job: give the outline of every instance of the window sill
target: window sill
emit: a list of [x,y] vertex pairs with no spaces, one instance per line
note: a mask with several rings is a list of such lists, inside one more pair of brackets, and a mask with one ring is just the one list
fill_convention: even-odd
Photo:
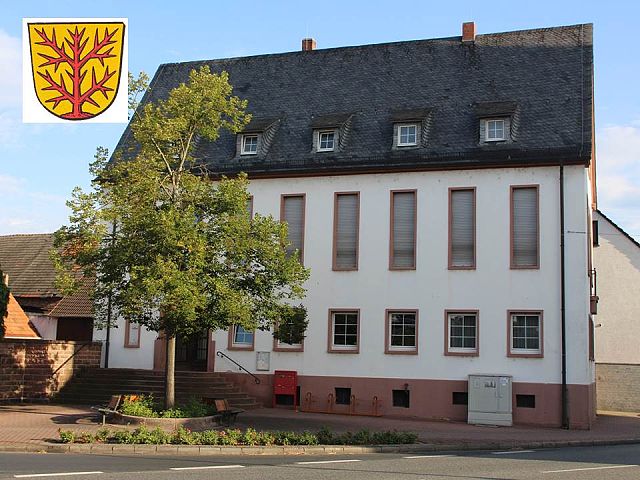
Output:
[[510,358],[542,358],[544,357],[543,353],[540,352],[536,353],[527,352],[519,353],[515,353],[511,351],[509,351],[506,355]]
[[417,348],[404,350],[400,349],[395,349],[387,347],[385,350],[385,354],[390,355],[418,355],[418,350]]
[[330,347],[327,351],[328,353],[341,354],[359,354],[359,347],[351,348],[342,348]]
[[253,351],[255,346],[251,345],[243,346],[239,345],[230,345],[226,348],[231,351]]
[[477,350],[467,350],[469,351],[461,350],[445,350],[444,355],[447,356],[469,357],[479,357],[479,351]]

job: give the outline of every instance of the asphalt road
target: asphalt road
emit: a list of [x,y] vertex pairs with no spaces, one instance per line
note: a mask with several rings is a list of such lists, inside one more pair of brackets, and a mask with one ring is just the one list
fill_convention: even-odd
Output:
[[640,444],[621,446],[585,447],[528,451],[482,452],[447,452],[418,455],[382,454],[313,457],[307,456],[235,456],[231,457],[135,456],[56,454],[0,453],[0,479],[29,478],[91,480],[195,480],[199,479],[250,480],[254,479],[285,480],[345,479],[352,480],[385,480],[389,479],[426,480],[510,479],[517,480],[534,479],[557,480],[640,480]]

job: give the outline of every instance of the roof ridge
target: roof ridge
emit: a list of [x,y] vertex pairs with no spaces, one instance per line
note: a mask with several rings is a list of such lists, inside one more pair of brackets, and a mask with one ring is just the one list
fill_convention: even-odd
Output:
[[[371,47],[380,47],[390,45],[395,45],[410,44],[422,42],[433,42],[460,39],[460,35],[451,36],[394,41],[340,46],[336,47],[320,48],[308,51],[298,50],[274,53],[266,53],[242,56],[204,59],[176,62],[161,63],[157,69],[168,66],[198,64],[214,62],[225,62],[268,57],[280,57],[296,55],[299,54],[312,55],[317,53]],[[547,31],[575,29],[579,27],[589,26],[593,26],[593,23],[578,23],[578,24],[544,27],[479,34],[475,37],[489,37],[499,35],[503,35],[523,33],[531,33]]]

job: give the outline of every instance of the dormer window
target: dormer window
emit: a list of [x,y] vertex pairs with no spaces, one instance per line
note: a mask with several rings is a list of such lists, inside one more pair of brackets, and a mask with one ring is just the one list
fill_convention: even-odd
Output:
[[490,142],[505,141],[507,137],[506,134],[506,128],[505,119],[484,119],[485,125],[486,136],[485,141]]
[[336,140],[336,130],[325,130],[323,131],[318,131],[317,136],[317,152],[327,152],[335,150]]
[[513,101],[495,101],[491,102],[483,102],[475,103],[473,106],[477,120],[479,145],[504,145],[513,143],[517,141],[517,133],[520,115],[520,109],[517,103]]
[[401,147],[410,146],[416,146],[418,137],[418,125],[414,123],[410,124],[397,124],[397,137],[398,139],[397,146]]
[[258,151],[258,142],[259,138],[258,134],[243,134],[241,141],[241,155],[257,155]]

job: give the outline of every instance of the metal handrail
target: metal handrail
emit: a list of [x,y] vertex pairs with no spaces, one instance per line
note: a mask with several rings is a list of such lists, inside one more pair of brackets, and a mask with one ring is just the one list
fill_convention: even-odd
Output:
[[248,374],[253,377],[256,384],[260,384],[261,380],[244,367],[223,352],[219,350],[216,354],[216,355],[222,358],[226,358],[227,359],[239,367],[240,370],[242,370]]

